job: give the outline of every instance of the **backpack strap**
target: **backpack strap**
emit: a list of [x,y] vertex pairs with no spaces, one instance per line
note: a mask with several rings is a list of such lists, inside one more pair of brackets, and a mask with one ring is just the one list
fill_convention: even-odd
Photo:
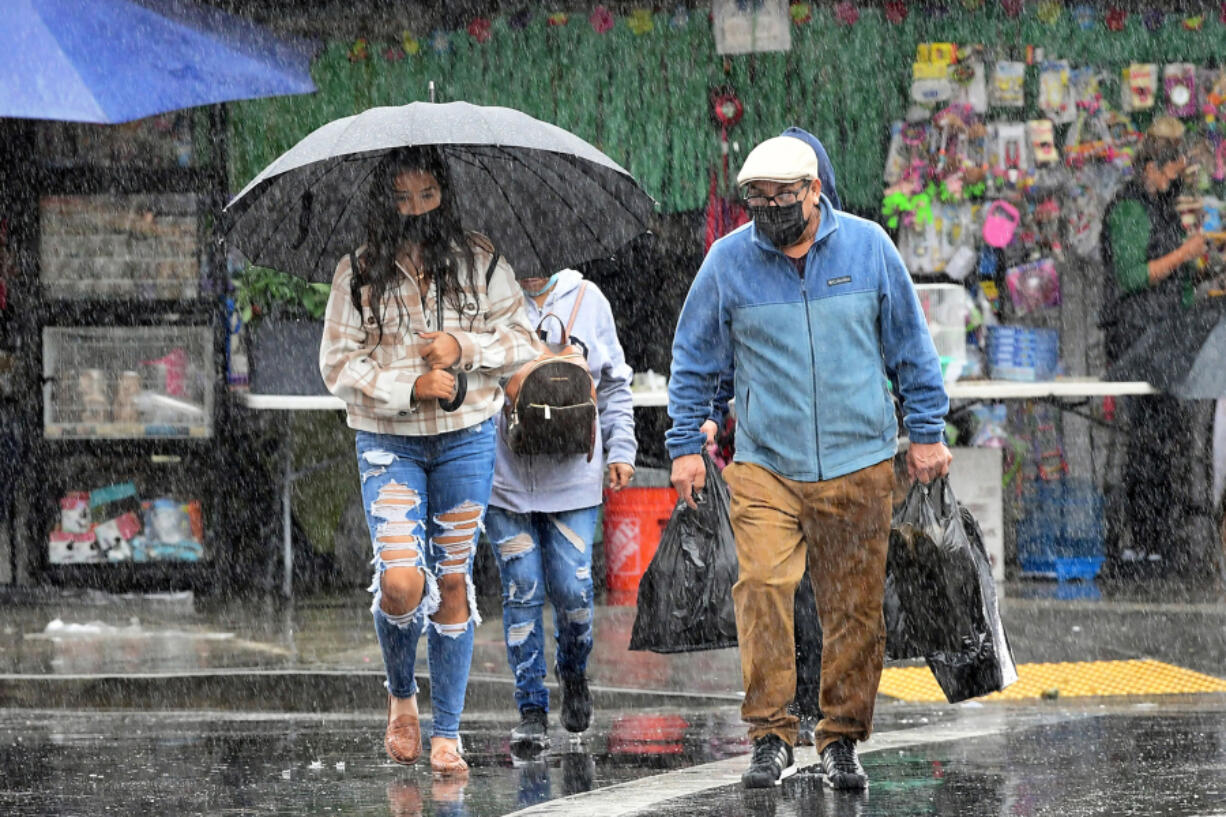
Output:
[[570,315],[565,328],[565,333],[564,342],[569,340],[586,290],[589,282],[584,281],[581,285]]

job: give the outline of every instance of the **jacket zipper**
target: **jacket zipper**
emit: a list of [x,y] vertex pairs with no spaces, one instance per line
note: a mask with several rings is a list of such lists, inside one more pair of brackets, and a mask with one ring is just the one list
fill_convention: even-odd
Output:
[[808,345],[810,353],[811,397],[814,413],[815,449],[815,455],[817,459],[818,472],[817,477],[820,481],[822,471],[820,449],[820,430],[818,426],[818,413],[816,403],[817,397],[816,364],[813,333],[807,298],[805,270],[801,268],[799,278],[802,308],[804,312],[808,337]]

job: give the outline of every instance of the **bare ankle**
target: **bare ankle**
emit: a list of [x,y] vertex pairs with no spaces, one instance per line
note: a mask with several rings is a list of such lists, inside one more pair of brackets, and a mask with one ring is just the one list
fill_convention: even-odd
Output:
[[417,716],[419,714],[418,709],[416,695],[405,698],[398,698],[394,696],[390,696],[390,707],[392,716],[407,715]]

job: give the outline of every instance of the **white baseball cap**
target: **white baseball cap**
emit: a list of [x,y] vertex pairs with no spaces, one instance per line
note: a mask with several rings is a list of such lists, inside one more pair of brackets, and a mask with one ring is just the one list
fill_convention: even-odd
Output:
[[741,185],[754,181],[789,182],[804,179],[818,179],[818,164],[816,154],[807,143],[794,137],[780,136],[765,140],[751,150],[737,176],[737,184]]

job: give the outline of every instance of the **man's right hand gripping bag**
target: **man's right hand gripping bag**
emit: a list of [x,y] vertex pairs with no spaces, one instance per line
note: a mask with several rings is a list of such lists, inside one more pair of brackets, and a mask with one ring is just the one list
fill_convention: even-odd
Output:
[[629,649],[668,653],[690,652],[735,647],[737,639],[732,593],[739,571],[730,518],[728,490],[720,473],[705,452],[706,485],[696,511],[679,498],[653,558],[640,581],[635,619]]
[[887,627],[886,655],[891,659],[925,658],[945,696],[952,703],[1002,690],[1018,679],[1016,669],[999,613],[996,589],[979,526],[971,513],[956,500],[946,478],[940,478],[927,485],[915,481],[893,519],[889,546],[884,607]]

